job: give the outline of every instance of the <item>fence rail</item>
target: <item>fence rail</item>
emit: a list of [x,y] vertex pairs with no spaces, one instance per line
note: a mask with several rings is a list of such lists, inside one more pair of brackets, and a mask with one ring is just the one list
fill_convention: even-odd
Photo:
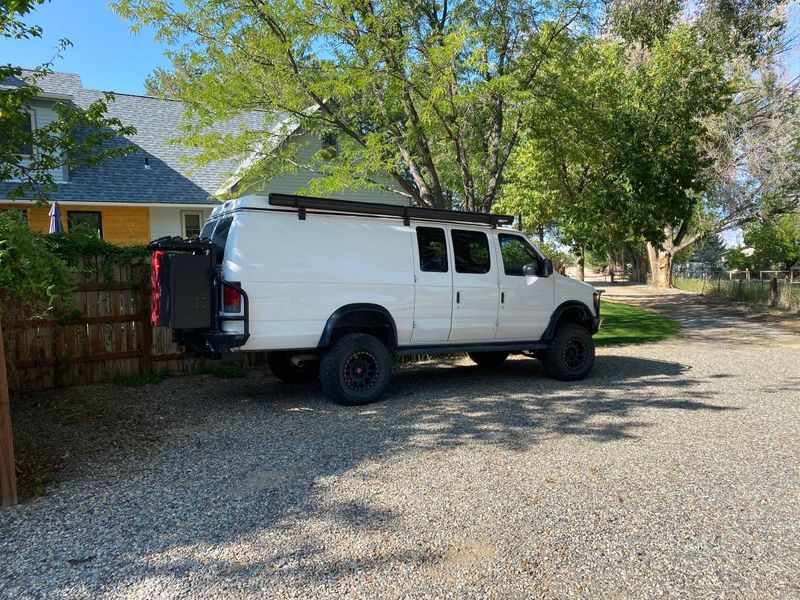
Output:
[[78,282],[74,291],[75,317],[68,320],[57,321],[51,318],[24,320],[8,333],[6,353],[11,388],[17,391],[40,389],[65,385],[111,381],[120,376],[150,373],[155,369],[166,368],[174,372],[185,372],[194,369],[198,361],[189,357],[172,341],[170,330],[151,327],[149,312],[150,297],[149,264],[146,260],[123,265],[104,266],[99,258],[87,258],[77,266]]
[[792,277],[793,272],[775,272],[718,271],[711,273],[684,273],[675,275],[673,279],[676,287],[709,296],[727,299],[736,302],[744,302],[756,305],[771,305],[771,283],[773,275],[777,280],[777,307],[789,310],[800,310],[800,279]]

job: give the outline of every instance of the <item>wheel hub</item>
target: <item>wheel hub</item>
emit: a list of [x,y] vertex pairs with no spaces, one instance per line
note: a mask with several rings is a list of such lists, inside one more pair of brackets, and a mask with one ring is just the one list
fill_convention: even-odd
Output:
[[379,378],[380,371],[378,362],[375,356],[367,352],[360,351],[353,354],[347,361],[344,366],[344,382],[347,387],[355,391],[366,391],[375,385]]
[[562,360],[565,367],[571,370],[579,370],[585,363],[587,356],[587,348],[581,339],[573,338],[566,342],[562,350]]

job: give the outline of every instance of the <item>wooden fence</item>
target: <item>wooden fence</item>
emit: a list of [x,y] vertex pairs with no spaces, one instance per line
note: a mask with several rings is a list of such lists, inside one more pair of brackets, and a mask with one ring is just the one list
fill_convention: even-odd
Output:
[[74,292],[76,313],[74,318],[58,321],[51,318],[30,319],[22,321],[12,330],[6,333],[6,352],[11,389],[19,391],[41,389],[66,385],[112,381],[115,377],[153,372],[165,367],[173,372],[190,371],[197,361],[186,356],[172,340],[170,330],[150,326],[150,296],[149,265],[147,260],[126,264],[104,265],[101,258],[85,259],[77,268],[78,282]]

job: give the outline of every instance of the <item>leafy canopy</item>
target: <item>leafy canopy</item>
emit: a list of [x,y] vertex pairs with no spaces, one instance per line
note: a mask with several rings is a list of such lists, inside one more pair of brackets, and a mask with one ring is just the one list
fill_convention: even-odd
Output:
[[387,187],[411,198],[421,205],[488,210],[495,201],[510,153],[517,146],[522,132],[524,107],[537,100],[543,90],[542,69],[559,41],[573,36],[587,20],[589,0],[435,0],[425,1],[389,0],[195,0],[182,5],[164,0],[118,0],[112,5],[122,16],[157,28],[159,38],[179,47],[172,53],[176,77],[171,81],[158,73],[153,87],[174,91],[190,108],[186,125],[188,142],[203,147],[203,160],[251,156],[242,183],[250,186],[280,170],[297,168],[295,148],[274,155],[277,132],[268,128],[231,135],[208,133],[208,127],[248,110],[261,109],[269,113],[265,123],[279,114],[288,115],[306,131],[339,134],[338,152],[315,156],[314,167],[319,173],[314,192],[364,186]]

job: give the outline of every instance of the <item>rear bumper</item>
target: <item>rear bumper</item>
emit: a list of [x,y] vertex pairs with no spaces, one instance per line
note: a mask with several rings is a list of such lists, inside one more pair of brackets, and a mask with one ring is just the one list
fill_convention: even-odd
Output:
[[185,331],[181,332],[175,332],[175,341],[180,344],[183,344],[191,354],[207,355],[212,354],[217,354],[230,351],[243,346],[249,338],[249,334],[243,333],[205,332],[192,332]]

